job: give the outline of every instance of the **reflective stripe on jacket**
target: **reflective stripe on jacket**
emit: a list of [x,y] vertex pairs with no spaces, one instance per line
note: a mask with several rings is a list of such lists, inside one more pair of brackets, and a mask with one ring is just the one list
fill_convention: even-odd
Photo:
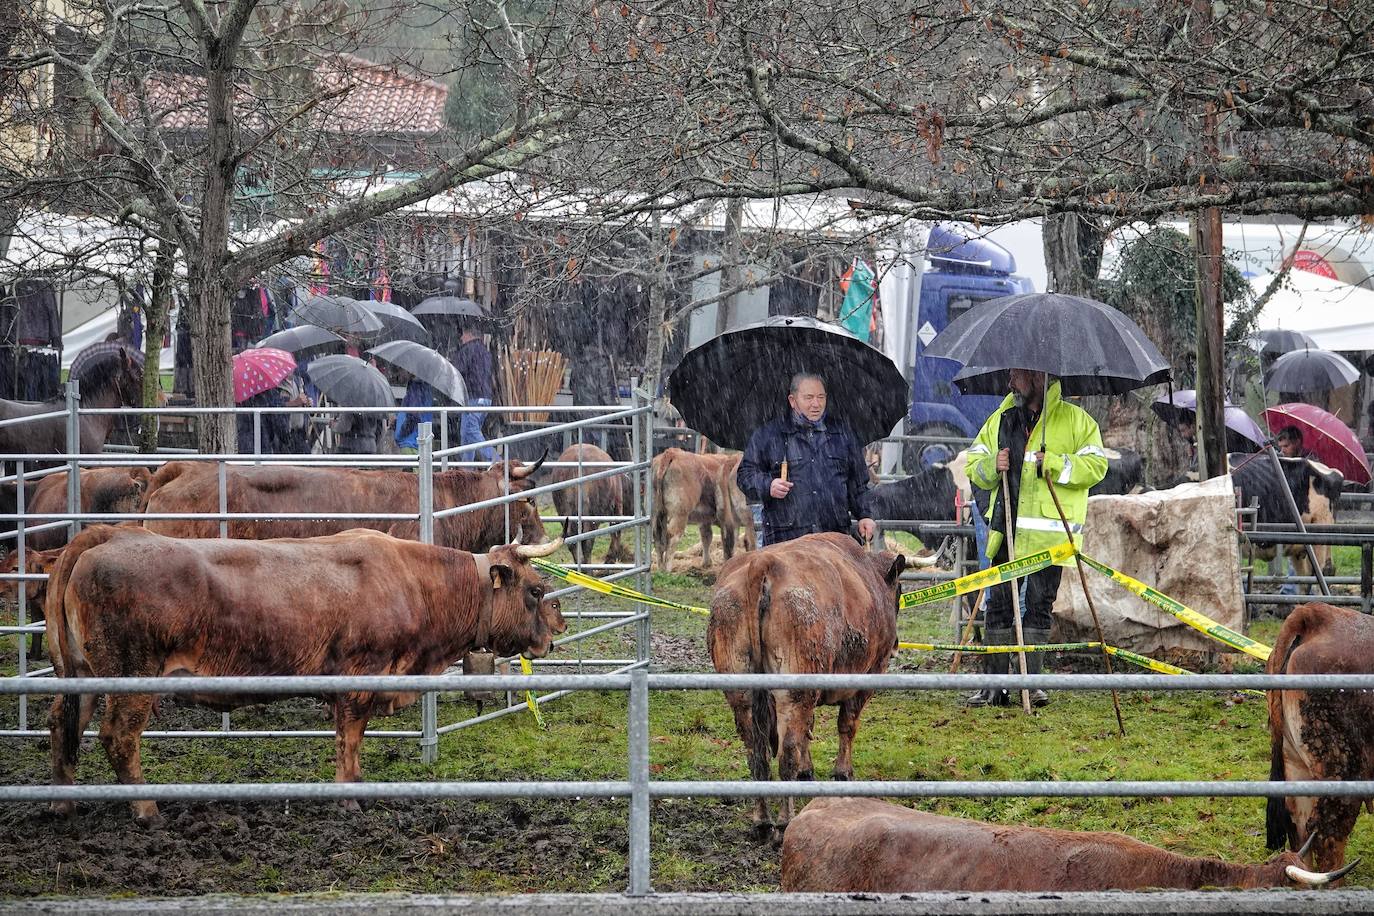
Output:
[[[1086,517],[1088,490],[1106,476],[1107,462],[1098,425],[1085,410],[1062,400],[1059,381],[1050,383],[1038,421],[1028,436],[1016,512],[1015,559],[1052,547],[1066,540],[1063,525],[1045,481],[1036,474],[1035,452],[1043,450],[1045,475],[1052,480],[1077,545],[1081,545],[1081,533]],[[1000,492],[1000,476],[995,469],[1001,415],[1015,403],[1010,394],[984,424],[969,452],[966,470],[971,481],[980,488]],[[1002,543],[1001,532],[990,532],[987,556],[995,556]],[[991,504],[984,515],[992,519]],[[1069,565],[1067,558],[1059,565]]]

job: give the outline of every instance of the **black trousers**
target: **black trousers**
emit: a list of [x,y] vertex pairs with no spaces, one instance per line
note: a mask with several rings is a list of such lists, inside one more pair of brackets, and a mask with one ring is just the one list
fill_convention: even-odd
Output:
[[[1064,567],[1052,565],[1025,578],[1026,590],[1022,621],[1023,628],[1042,629],[1048,630],[1052,624],[1052,610],[1060,584]],[[1009,629],[1014,628],[1011,583],[993,586],[989,591],[984,625],[989,629]],[[993,561],[993,566],[1009,562],[1005,542]]]

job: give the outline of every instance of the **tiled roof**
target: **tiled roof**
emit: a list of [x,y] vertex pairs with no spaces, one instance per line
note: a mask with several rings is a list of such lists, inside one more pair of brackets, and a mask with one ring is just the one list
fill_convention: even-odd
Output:
[[[355,136],[378,135],[429,135],[441,131],[448,88],[436,82],[403,74],[394,66],[379,64],[352,56],[342,56],[321,62],[313,71],[316,78],[315,94],[328,96],[306,115],[314,129],[329,133]],[[157,113],[163,130],[199,130],[206,126],[205,78],[199,75],[162,72],[150,74],[143,84],[152,111]],[[236,107],[238,116],[251,128],[262,124],[264,109],[269,109],[273,121],[289,112],[293,104],[284,100],[257,102],[254,94],[277,89],[270,80],[266,91],[246,81],[240,83]],[[121,107],[127,112],[135,110],[134,99],[128,97]]]

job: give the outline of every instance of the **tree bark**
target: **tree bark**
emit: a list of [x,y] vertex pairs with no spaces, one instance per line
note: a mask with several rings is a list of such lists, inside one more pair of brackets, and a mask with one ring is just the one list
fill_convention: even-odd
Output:
[[1048,276],[1047,283],[1048,291],[1094,298],[1105,242],[1105,233],[1093,218],[1074,213],[1051,214],[1043,220],[1042,239]]
[[[161,400],[160,357],[163,340],[168,330],[174,277],[174,260],[175,246],[165,241],[160,241],[155,257],[150,298],[145,317],[144,340],[145,367],[143,377],[142,406],[146,408],[159,407]],[[155,453],[158,447],[159,429],[159,417],[155,414],[145,414],[141,424],[139,450],[145,453]]]
[[[235,173],[232,70],[235,44],[213,36],[205,38],[207,123],[206,174],[200,210],[201,219],[196,251],[187,257],[190,278],[195,387],[198,407],[232,407],[230,307],[233,294],[225,268],[229,250],[230,211]],[[236,441],[232,414],[200,415],[197,420],[197,447],[204,454],[231,452]]]
[[722,267],[720,273],[720,291],[730,293],[717,304],[716,335],[721,334],[728,330],[730,320],[736,314],[741,272],[741,258],[740,235],[742,219],[743,201],[739,198],[731,198],[727,203],[724,231],[722,238]]
[[653,274],[649,286],[649,309],[647,324],[643,386],[657,408],[662,382],[662,374],[664,343],[664,326],[667,308],[667,277],[668,243],[662,228],[661,214],[655,210],[651,225],[650,240],[654,253]]

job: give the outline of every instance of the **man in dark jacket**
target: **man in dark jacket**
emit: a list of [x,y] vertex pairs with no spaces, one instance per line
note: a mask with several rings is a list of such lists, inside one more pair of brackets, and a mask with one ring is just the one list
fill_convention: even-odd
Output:
[[737,474],[738,485],[750,500],[763,503],[763,542],[765,546],[820,532],[848,532],[851,518],[857,518],[860,537],[872,539],[876,527],[864,504],[870,481],[860,441],[843,421],[827,420],[825,383],[817,374],[799,373],[791,380],[787,414],[760,427],[752,434]]

